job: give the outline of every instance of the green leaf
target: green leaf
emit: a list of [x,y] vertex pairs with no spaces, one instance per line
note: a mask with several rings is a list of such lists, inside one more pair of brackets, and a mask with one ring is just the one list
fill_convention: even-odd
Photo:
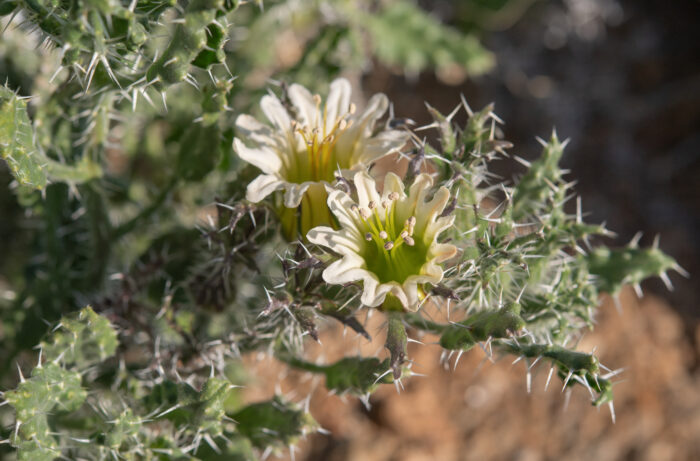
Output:
[[552,193],[552,186],[559,185],[563,173],[559,165],[566,143],[561,143],[554,131],[551,138],[544,146],[541,156],[529,166],[529,170],[521,179],[515,188],[513,194],[513,216],[515,220],[521,220],[535,214],[547,205],[547,199]]
[[499,309],[484,310],[471,315],[464,321],[446,326],[440,338],[440,344],[443,348],[451,350],[459,349],[468,350],[478,342],[486,341],[490,338],[507,338],[520,330],[525,326],[525,322],[520,316],[520,306],[516,302]]
[[171,421],[180,427],[191,425],[199,431],[215,436],[223,433],[222,421],[225,415],[224,404],[229,392],[233,387],[228,381],[211,377],[199,392],[187,383],[176,383],[172,381],[165,381],[153,387],[150,393],[142,400],[149,411],[158,413],[156,419],[163,418]]
[[56,412],[69,412],[74,411],[80,407],[86,399],[87,393],[81,386],[81,375],[77,372],[66,370],[56,363],[51,362],[37,366],[33,371],[30,379],[22,381],[16,389],[5,394],[6,401],[16,410],[16,429],[11,440],[12,445],[18,449],[18,460],[34,461],[51,460],[60,455],[60,446],[57,440],[53,435],[48,419],[50,415]]
[[411,2],[391,2],[385,9],[362,18],[368,30],[374,51],[379,60],[388,65],[400,66],[408,72],[416,73],[426,69],[445,69],[456,65],[473,75],[481,74],[489,70],[493,65],[493,56],[484,49],[475,37],[470,35],[465,36],[456,30],[444,25]]
[[32,186],[37,189],[42,189],[47,185],[46,158],[36,147],[34,141],[34,132],[31,122],[28,117],[26,99],[18,97],[15,93],[3,85],[0,89],[0,154],[7,163],[14,176],[20,184]]
[[584,257],[589,269],[590,273],[596,276],[595,282],[600,290],[612,294],[618,293],[624,284],[637,284],[652,276],[660,276],[664,277],[667,270],[677,267],[676,261],[657,248],[639,248],[635,246],[629,246],[624,248],[613,249],[600,246]]
[[308,431],[316,428],[317,424],[309,414],[295,405],[285,402],[280,397],[276,396],[270,400],[249,405],[230,416],[238,423],[237,428],[240,433],[250,439],[254,446],[263,449],[273,446],[286,446],[295,444],[301,436],[305,435]]
[[327,389],[337,394],[344,394],[348,393],[359,396],[365,396],[375,391],[379,384],[392,383],[394,379],[391,371],[391,364],[389,358],[382,361],[375,357],[346,357],[334,363],[327,365],[317,365],[286,354],[278,354],[278,358],[291,366],[314,373],[325,373]]
[[47,361],[59,361],[65,364],[75,364],[78,368],[83,369],[93,364],[98,363],[113,355],[118,345],[117,333],[106,318],[96,313],[88,306],[76,314],[64,316],[53,334],[41,344],[43,354]]

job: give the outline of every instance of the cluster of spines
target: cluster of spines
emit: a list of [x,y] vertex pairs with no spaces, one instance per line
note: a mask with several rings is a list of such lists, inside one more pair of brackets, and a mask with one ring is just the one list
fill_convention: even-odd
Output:
[[[453,238],[466,243],[459,264],[447,270],[441,293],[448,294],[448,316],[461,316],[463,320],[442,324],[429,321],[418,314],[411,314],[404,319],[414,328],[438,335],[447,360],[457,351],[457,358],[476,344],[482,344],[488,356],[495,349],[528,361],[528,384],[532,366],[543,360],[552,362],[552,370],[558,369],[566,388],[577,382],[589,389],[594,405],[609,404],[612,412],[612,377],[618,373],[602,367],[594,355],[568,349],[564,346],[579,337],[583,329],[592,326],[601,291],[617,295],[623,284],[636,284],[651,276],[659,276],[668,283],[667,270],[685,271],[657,248],[639,249],[634,240],[627,248],[611,249],[606,247],[592,248],[590,237],[612,235],[603,225],[592,225],[583,223],[580,198],[573,216],[565,211],[565,205],[574,196],[559,164],[566,142],[560,142],[555,132],[548,141],[539,140],[543,146],[542,156],[534,162],[517,159],[529,170],[514,186],[506,187],[488,174],[488,161],[502,155],[510,144],[497,138],[496,124],[499,120],[489,107],[475,114],[463,100],[462,105],[446,116],[429,107],[435,121],[426,127],[439,130],[440,147],[435,149],[420,141],[419,150],[428,153],[436,161],[441,179],[452,184],[457,201],[454,207],[458,223]],[[465,108],[469,117],[464,129],[457,126],[451,121],[460,108]],[[505,197],[499,204],[484,206],[483,197],[492,199],[498,194]]]
[[[227,402],[235,387],[226,377],[217,377],[213,374],[198,379],[200,390],[193,386],[191,379],[183,380],[176,371],[172,377],[167,375],[157,356],[156,370],[127,371],[123,358],[110,359],[117,351],[116,332],[105,318],[88,307],[71,316],[64,317],[41,346],[38,362],[28,379],[20,371],[18,388],[4,393],[4,399],[15,411],[15,429],[7,442],[17,448],[19,460],[51,460],[62,456],[96,459],[132,458],[142,456],[203,456],[207,453],[236,455],[249,460],[255,459],[254,449],[275,451],[295,444],[300,438],[319,428],[308,413],[308,409],[279,396],[235,409],[228,407]],[[63,415],[78,418],[89,418],[93,423],[90,430],[75,428],[55,432],[52,428]],[[118,374],[112,387],[100,385],[100,375]],[[117,398],[115,392],[130,391]]]
[[[118,1],[98,2],[79,2],[76,6],[42,1],[13,3],[1,13],[12,16],[7,26],[38,32],[43,42],[59,49],[61,63],[49,80],[61,79],[42,99],[32,120],[12,127],[12,148],[3,149],[3,155],[19,182],[41,189],[50,181],[66,181],[77,194],[76,185],[102,175],[99,160],[102,153],[109,145],[109,135],[115,121],[122,122],[122,101],[127,100],[135,111],[139,96],[156,108],[149,93],[156,92],[163,98],[163,110],[167,111],[166,94],[169,87],[183,81],[191,84],[199,91],[203,90],[196,68],[201,68],[208,72],[215,87],[223,82],[212,73],[212,66],[218,64],[227,69],[223,49],[226,40],[227,14],[237,6],[235,2],[219,0],[198,0],[190,2],[184,9],[172,1],[147,0],[130,2],[127,6]],[[160,51],[146,37],[161,32],[172,33],[174,38]],[[65,129],[57,130],[53,120],[59,115],[68,125],[69,139],[64,139]],[[174,31],[169,31],[162,24],[169,11],[173,13]],[[27,105],[20,97],[12,99],[3,94],[2,99],[8,99],[16,106]],[[207,133],[202,139],[219,139],[220,133]],[[37,80],[36,85],[47,86],[43,80]],[[225,80],[230,88],[232,77]],[[37,89],[21,88],[25,92]],[[208,131],[214,130],[208,122]]]

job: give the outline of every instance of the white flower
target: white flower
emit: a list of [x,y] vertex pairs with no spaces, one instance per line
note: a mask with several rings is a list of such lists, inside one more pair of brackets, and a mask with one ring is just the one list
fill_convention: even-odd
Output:
[[247,200],[258,203],[276,190],[284,190],[283,205],[288,208],[300,208],[299,213],[281,210],[282,222],[296,229],[288,235],[293,240],[299,228],[302,235],[317,224],[335,225],[326,205],[326,186],[333,182],[338,172],[347,177],[381,157],[400,149],[409,137],[406,132],[394,130],[382,130],[375,134],[375,123],[388,109],[388,99],[382,93],[372,96],[363,114],[355,115],[355,105],[350,103],[351,87],[346,79],[337,79],[331,83],[329,93],[323,108],[320,96],[311,94],[306,88],[297,84],[289,85],[288,96],[293,109],[289,111],[275,95],[265,95],[261,101],[261,108],[272,126],[261,123],[249,115],[240,115],[235,122],[239,138],[234,139],[234,148],[240,158],[262,170],[262,174],[247,186]]
[[375,187],[375,182],[366,172],[358,172],[354,177],[358,201],[354,201],[344,192],[335,190],[329,193],[328,205],[340,224],[340,230],[324,227],[315,227],[306,236],[310,242],[329,248],[342,257],[323,270],[323,278],[329,284],[345,284],[362,280],[363,290],[361,298],[362,303],[371,307],[382,305],[390,310],[397,300],[404,309],[416,311],[425,295],[422,284],[437,284],[442,280],[443,271],[439,264],[455,255],[456,247],[452,245],[437,243],[438,235],[454,223],[454,215],[440,217],[450,197],[449,191],[443,186],[438,189],[431,200],[426,200],[432,185],[432,178],[427,174],[420,174],[411,186],[407,196],[404,192],[404,185],[400,178],[391,172],[386,175],[381,197]]

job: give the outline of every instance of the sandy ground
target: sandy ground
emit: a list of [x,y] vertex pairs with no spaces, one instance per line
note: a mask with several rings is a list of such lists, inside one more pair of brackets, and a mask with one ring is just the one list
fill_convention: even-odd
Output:
[[[610,300],[603,302],[596,330],[585,335],[578,350],[589,351],[595,347],[603,363],[611,368],[625,368],[614,388],[617,421],[614,425],[607,407],[597,409],[591,405],[588,393],[583,387],[575,389],[568,400],[561,390],[561,382],[555,377],[546,392],[544,386],[549,369],[548,364],[533,368],[532,392],[526,390],[526,370],[523,361],[513,365],[510,356],[491,364],[478,347],[464,355],[455,369],[446,370],[439,362],[440,348],[424,338],[425,345],[411,344],[409,350],[416,371],[427,376],[410,378],[400,395],[392,385],[384,385],[371,398],[372,407],[368,412],[355,397],[342,399],[326,392],[322,381],[288,369],[267,359],[256,363],[258,382],[248,386],[248,400],[270,397],[274,391],[267,383],[274,383],[280,375],[286,376],[280,389],[299,401],[312,389],[311,413],[331,435],[316,434],[301,442],[294,457],[298,460],[364,460],[373,461],[406,460],[505,460],[528,461],[551,460],[632,460],[667,461],[700,460],[700,352],[691,345],[700,342],[700,327],[695,333],[697,341],[691,341],[679,316],[660,299],[650,296],[638,300],[630,290],[621,294],[622,308],[619,314]],[[322,338],[323,346],[309,344],[308,354],[330,360],[360,351],[365,355],[377,353],[384,356],[380,313],[368,322],[374,338],[371,343],[330,324]]]

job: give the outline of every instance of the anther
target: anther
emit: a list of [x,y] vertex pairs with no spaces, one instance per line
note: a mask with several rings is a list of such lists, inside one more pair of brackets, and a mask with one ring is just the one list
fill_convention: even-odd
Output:
[[404,237],[404,242],[409,246],[414,246],[415,242],[413,238],[409,236],[405,236],[407,237]]
[[344,119],[343,119],[339,122],[338,126],[339,130],[343,131],[344,130],[347,128],[348,124],[346,120]]
[[351,103],[349,108],[349,112],[351,115],[355,113],[356,111],[356,105],[353,103]]
[[415,216],[412,216],[408,219],[407,224],[409,235],[412,235],[414,231],[414,227],[416,223],[416,219]]
[[392,192],[388,195],[388,199],[392,201],[398,200],[399,196],[398,192],[394,192],[396,191]]
[[391,241],[384,243],[384,249],[389,250],[390,250],[394,247],[394,243]]
[[374,201],[370,201],[368,204],[368,208],[371,210],[375,208],[376,207],[376,203]]
[[360,216],[364,219],[368,219],[371,215],[371,212],[368,210],[364,208],[360,208],[359,211]]
[[379,236],[381,239],[386,240],[388,237],[388,235],[386,231],[382,230],[381,232],[380,230]]
[[368,241],[371,241],[372,239],[372,234],[369,232],[368,231],[365,235],[365,239]]
[[390,203],[386,201],[382,201],[382,207],[386,209],[387,207],[388,209],[389,204]]
[[353,203],[350,207],[351,211],[359,213],[359,209],[358,205],[354,204]]
[[321,96],[317,94],[316,94],[312,96],[315,103],[317,106],[321,104]]
[[400,233],[400,237],[404,239],[404,240],[409,236],[408,231],[405,230]]

